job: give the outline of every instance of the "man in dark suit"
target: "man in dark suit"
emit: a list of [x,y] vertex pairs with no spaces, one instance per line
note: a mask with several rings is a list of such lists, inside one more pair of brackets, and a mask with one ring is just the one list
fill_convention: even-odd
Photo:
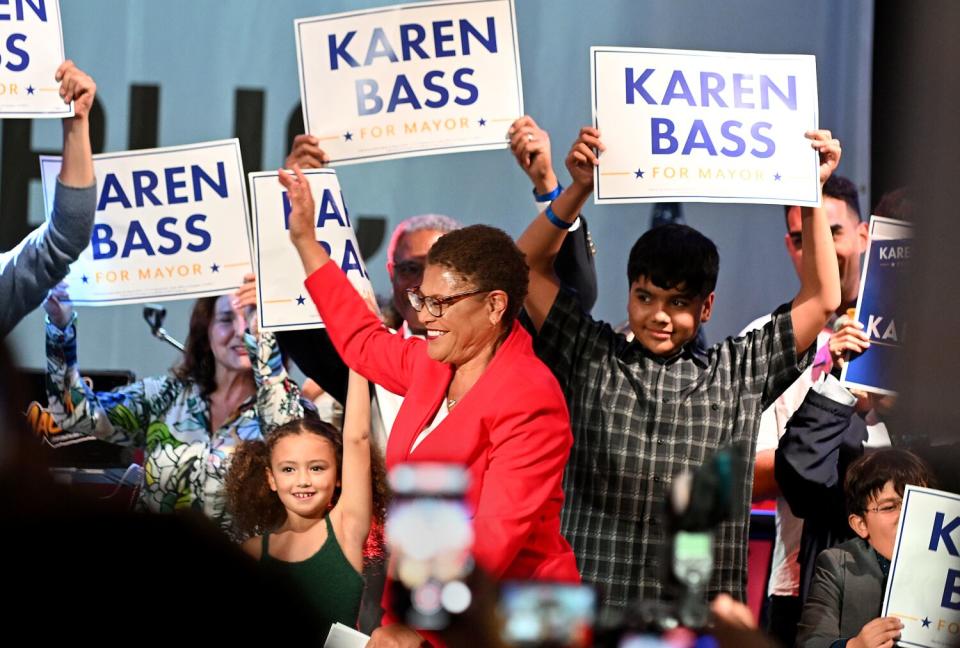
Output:
[[858,459],[848,469],[844,487],[850,526],[858,536],[821,553],[817,559],[813,580],[798,629],[797,648],[891,648],[899,637],[902,623],[896,616],[879,617],[899,519],[905,485],[930,486],[931,478],[929,469],[917,456],[905,450],[884,449]]

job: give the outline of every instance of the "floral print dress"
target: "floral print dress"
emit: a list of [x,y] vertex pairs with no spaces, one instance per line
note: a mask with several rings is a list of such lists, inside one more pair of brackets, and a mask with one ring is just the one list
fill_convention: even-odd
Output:
[[168,512],[190,509],[202,512],[231,535],[231,522],[225,508],[225,478],[232,453],[241,441],[261,439],[272,428],[303,416],[299,387],[287,376],[275,337],[271,332],[245,333],[244,342],[252,362],[257,389],[219,429],[210,432],[210,406],[197,384],[184,382],[172,376],[150,377],[109,392],[93,392],[81,377],[77,365],[76,325],[74,320],[64,332],[49,322],[46,327],[47,373],[46,388],[50,413],[59,427],[66,431],[87,433],[107,442],[144,449],[144,478],[139,497],[139,508],[154,512]]

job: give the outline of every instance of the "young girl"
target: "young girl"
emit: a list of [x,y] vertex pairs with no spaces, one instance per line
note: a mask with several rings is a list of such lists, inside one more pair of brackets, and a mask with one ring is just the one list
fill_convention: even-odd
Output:
[[329,424],[315,419],[296,420],[273,430],[264,441],[245,442],[235,453],[227,480],[228,503],[239,532],[253,536],[242,545],[243,550],[259,561],[264,568],[285,575],[299,587],[327,627],[336,621],[355,628],[363,589],[364,551],[374,518],[381,522],[385,506],[385,482],[381,460],[370,448],[370,401],[367,381],[351,371],[343,435]]

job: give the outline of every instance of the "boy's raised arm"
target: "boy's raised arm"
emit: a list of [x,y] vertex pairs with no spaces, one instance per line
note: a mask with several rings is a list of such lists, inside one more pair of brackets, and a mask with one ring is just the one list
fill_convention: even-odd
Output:
[[[824,209],[803,207],[801,214],[803,254],[801,272],[801,287],[793,301],[791,313],[797,354],[802,353],[815,343],[817,336],[833,313],[840,305],[841,296],[838,264],[830,225]],[[833,138],[829,130],[819,130],[805,133],[812,141],[810,145],[820,153],[820,183],[821,187],[837,167],[841,153],[839,140]]]

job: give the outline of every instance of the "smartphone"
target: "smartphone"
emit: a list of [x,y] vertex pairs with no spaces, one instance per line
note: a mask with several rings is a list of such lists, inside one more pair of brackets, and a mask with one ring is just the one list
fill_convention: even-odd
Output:
[[394,613],[409,626],[440,631],[447,626],[451,616],[467,610],[473,597],[465,580],[473,569],[473,537],[472,515],[464,500],[470,476],[461,465],[432,463],[407,463],[394,468],[388,477],[394,495],[386,518],[385,537],[391,557],[390,569],[393,579],[391,600]]
[[522,647],[531,646],[584,647],[592,645],[593,629],[596,613],[596,591],[588,585],[560,584],[540,582],[509,582],[502,585],[498,607],[502,621],[502,638],[508,645]]

